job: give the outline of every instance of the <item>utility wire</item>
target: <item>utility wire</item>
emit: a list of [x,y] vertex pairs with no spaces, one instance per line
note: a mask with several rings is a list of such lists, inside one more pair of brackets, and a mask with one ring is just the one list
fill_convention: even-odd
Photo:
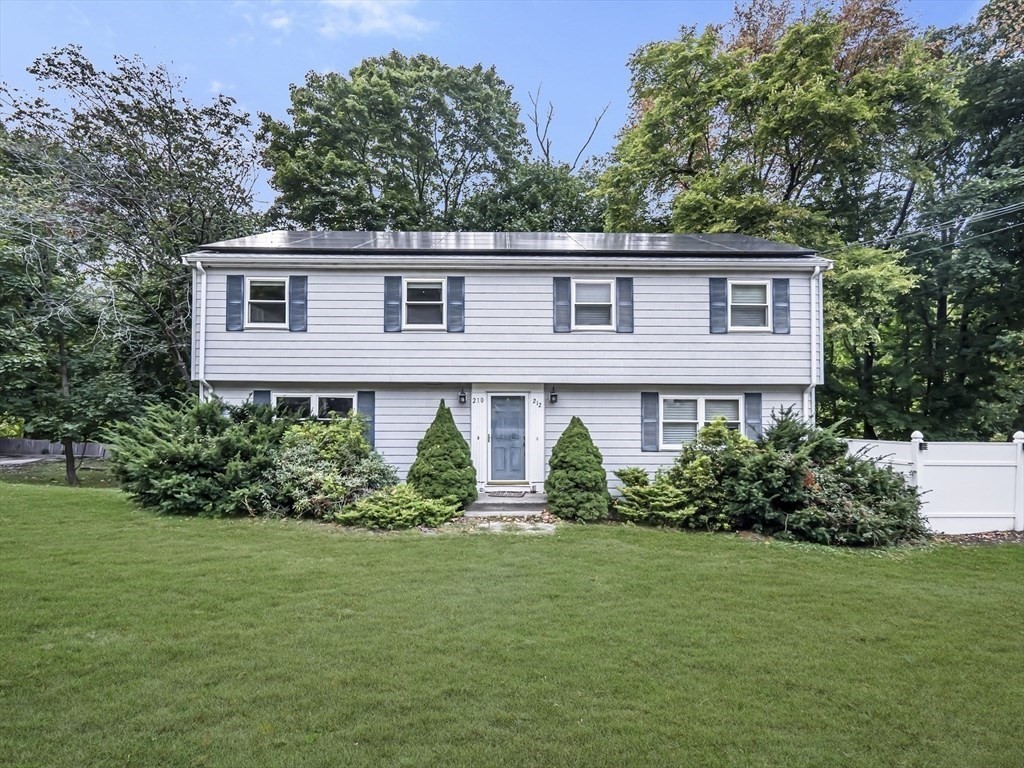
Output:
[[998,217],[1024,209],[1024,202],[1010,204],[985,211],[925,226],[894,236],[882,236],[866,241],[859,241],[845,244],[841,247],[822,252],[819,255],[826,255],[838,252],[846,248],[855,246],[870,247],[880,242],[891,242],[902,239],[933,231],[937,229],[962,222],[963,226]]

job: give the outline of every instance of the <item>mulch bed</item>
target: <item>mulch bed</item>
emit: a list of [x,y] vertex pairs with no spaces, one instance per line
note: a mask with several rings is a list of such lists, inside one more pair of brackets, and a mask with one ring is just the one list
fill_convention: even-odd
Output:
[[935,534],[935,541],[966,545],[990,545],[1011,543],[1016,544],[1024,544],[1024,531],[991,531],[991,532],[960,534]]

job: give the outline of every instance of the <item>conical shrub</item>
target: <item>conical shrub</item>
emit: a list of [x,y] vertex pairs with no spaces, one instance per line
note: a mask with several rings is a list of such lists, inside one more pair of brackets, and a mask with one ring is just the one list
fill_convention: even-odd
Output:
[[469,445],[457,428],[450,410],[441,399],[435,418],[418,444],[416,458],[407,474],[407,481],[423,496],[436,499],[455,498],[463,507],[477,498],[475,469],[472,463]]
[[610,499],[605,472],[602,465],[603,457],[593,441],[588,429],[580,419],[574,416],[552,450],[549,464],[550,470],[545,485],[548,502],[548,511],[561,518],[591,521],[603,518],[608,514]]

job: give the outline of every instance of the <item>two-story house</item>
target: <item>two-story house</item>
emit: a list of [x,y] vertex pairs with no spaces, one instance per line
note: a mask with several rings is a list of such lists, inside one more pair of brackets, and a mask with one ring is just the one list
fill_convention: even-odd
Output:
[[813,418],[815,385],[823,380],[821,273],[832,264],[808,249],[734,234],[706,235],[531,233],[274,232],[207,245],[185,257],[194,274],[193,374],[204,398],[267,403],[311,418],[356,409],[368,418],[374,447],[404,475],[442,397],[471,447],[481,489],[492,485],[541,487],[551,449],[573,414],[586,422],[610,472],[634,464],[653,470],[669,463],[704,424],[719,416],[751,437],[758,435],[774,411],[787,406]]

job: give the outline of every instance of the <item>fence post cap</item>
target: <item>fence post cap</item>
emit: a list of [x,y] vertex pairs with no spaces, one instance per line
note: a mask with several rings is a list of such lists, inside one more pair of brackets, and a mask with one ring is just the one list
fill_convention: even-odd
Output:
[[1024,431],[1019,430],[1013,434],[1013,441],[1016,443],[1024,443]]
[[916,429],[911,435],[911,439],[915,442],[919,442],[924,440],[924,436],[922,432]]

